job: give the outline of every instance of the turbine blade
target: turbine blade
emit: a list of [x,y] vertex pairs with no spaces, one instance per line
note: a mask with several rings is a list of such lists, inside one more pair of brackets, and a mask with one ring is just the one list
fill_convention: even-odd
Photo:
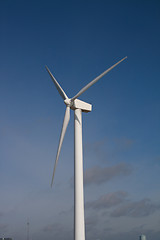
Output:
[[50,76],[58,91],[61,96],[64,100],[68,98],[66,94],[55,78],[50,71],[47,66],[45,66],[47,71],[48,71],[48,72]]
[[122,59],[112,66],[97,77],[94,79],[88,84],[79,91],[71,100],[72,101],[74,101],[76,99],[90,87],[94,84],[101,78],[115,67],[120,63],[126,59],[128,57],[126,57]]
[[54,166],[52,178],[51,185],[52,186],[54,178],[56,168],[59,157],[59,156],[61,149],[63,141],[66,131],[70,118],[70,108],[68,105],[66,108],[64,119],[62,128],[60,138],[57,152],[56,159]]

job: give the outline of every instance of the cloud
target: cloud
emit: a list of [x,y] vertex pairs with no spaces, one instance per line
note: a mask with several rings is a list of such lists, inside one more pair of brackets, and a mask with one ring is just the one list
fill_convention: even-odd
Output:
[[67,228],[64,224],[60,223],[56,222],[58,223],[50,224],[46,226],[42,229],[43,231],[42,235],[43,234],[44,234],[42,238],[41,236],[41,239],[48,239],[52,238],[60,240],[67,240],[72,239],[73,233],[73,229],[69,228]]
[[98,219],[96,215],[92,216],[94,215],[87,217],[85,220],[85,222],[87,230],[89,230],[96,226],[98,221]]
[[154,213],[155,211],[160,209],[160,205],[152,203],[150,199],[142,199],[142,200],[134,202],[130,202],[126,204],[115,209],[111,214],[112,217],[131,216],[129,217],[143,217],[148,216]]
[[3,232],[7,230],[8,226],[7,224],[0,224],[0,231],[4,231]]
[[105,146],[105,140],[100,140],[102,141],[97,141],[85,143],[84,146],[84,152],[86,152],[86,155],[89,151],[90,152],[94,153],[94,155],[98,156],[98,159],[100,154],[102,156],[104,154],[103,151],[103,146]]
[[98,209],[110,208],[119,204],[125,201],[125,199],[128,194],[127,193],[122,191],[118,191],[118,192],[111,193],[101,196],[98,200],[87,202],[85,207],[87,208]]
[[1,210],[0,212],[0,216],[1,218],[4,214]]
[[160,204],[153,203],[150,199],[146,198],[145,198],[139,201],[131,201],[127,199],[128,193],[123,191],[117,191],[117,192],[106,194],[102,196],[98,199],[94,201],[90,201],[86,203],[85,208],[86,206],[86,209],[98,210],[107,209],[114,207],[114,209],[111,213],[110,216],[115,217],[120,217],[125,216],[137,218],[138,217],[145,217],[150,215],[154,213],[155,211],[160,210]]
[[131,166],[127,164],[123,163],[119,164],[114,166],[102,168],[97,166],[89,169],[85,171],[84,176],[84,183],[87,185],[91,184],[95,184],[99,185],[100,184],[108,181],[116,177],[125,176],[127,176],[131,174],[132,170]]
[[116,144],[117,149],[122,150],[126,150],[132,146],[134,142],[132,139],[129,139],[125,137],[121,137],[123,138],[115,138],[114,141]]
[[[107,235],[107,239],[112,240],[122,240],[126,239],[133,240],[139,239],[139,237],[142,233],[145,235],[146,235],[147,240],[150,239],[159,240],[160,238],[160,231],[156,231],[152,230],[143,229],[143,232],[140,230],[135,231],[131,230],[131,231],[118,232],[114,231],[116,232],[111,232],[109,230],[106,234],[106,231],[104,231],[100,232],[99,237],[99,239],[106,239],[106,235]],[[97,239],[93,235],[92,239],[95,240]]]
[[50,224],[46,226],[43,228],[44,233],[45,232],[51,232],[55,230],[56,228],[56,230],[59,229],[60,229],[60,225],[58,224]]
[[104,161],[106,160],[106,156],[108,156],[108,159],[114,158],[112,157],[115,156],[119,155],[119,154],[127,151],[133,146],[134,142],[135,141],[131,139],[126,137],[121,137],[121,138],[103,139],[100,141],[96,141],[92,142],[92,141],[85,143],[84,148],[85,155],[89,154],[93,154],[93,158]]
[[55,231],[60,231],[61,229],[61,225],[57,223],[53,223],[55,224],[50,224],[44,227],[43,230],[45,232],[51,232],[57,230]]

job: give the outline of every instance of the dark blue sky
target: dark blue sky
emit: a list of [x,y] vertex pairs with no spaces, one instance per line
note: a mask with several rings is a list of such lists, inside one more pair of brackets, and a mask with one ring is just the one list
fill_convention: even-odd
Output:
[[[54,188],[50,189],[51,176],[65,107],[45,68],[46,64],[69,96],[74,96],[83,86],[123,57],[128,56],[128,59],[123,62],[81,96],[82,100],[92,103],[94,109],[91,113],[83,115],[83,135],[84,153],[86,220],[86,238],[95,240],[99,239],[120,240],[127,238],[131,240],[136,239],[143,233],[147,235],[147,239],[159,240],[160,208],[159,179],[160,161],[160,89],[160,72],[159,68],[160,44],[160,1],[37,1],[0,1],[0,113],[0,188],[1,192],[0,211],[0,237],[11,237],[18,240],[26,239],[26,224],[28,218],[31,226],[31,240],[56,238],[65,240],[73,239],[73,190],[71,182],[73,175],[73,112],[65,138],[57,169]],[[104,175],[103,182],[99,177]]]

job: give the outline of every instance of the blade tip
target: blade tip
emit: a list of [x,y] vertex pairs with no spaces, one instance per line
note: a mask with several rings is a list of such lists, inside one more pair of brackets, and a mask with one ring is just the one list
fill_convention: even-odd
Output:
[[120,61],[123,61],[129,57],[127,56],[121,59],[123,60]]
[[46,70],[48,71],[49,70],[46,64],[45,66]]

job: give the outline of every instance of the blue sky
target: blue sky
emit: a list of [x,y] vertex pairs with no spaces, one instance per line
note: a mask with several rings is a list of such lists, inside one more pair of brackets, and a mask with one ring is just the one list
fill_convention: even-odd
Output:
[[92,104],[93,112],[83,115],[84,174],[85,188],[85,203],[86,239],[101,240],[121,240],[127,238],[131,240],[138,239],[139,234],[146,234],[147,239],[160,240],[160,195],[159,191],[160,185],[160,123],[160,72],[159,68],[160,42],[160,1],[154,1],[28,1],[8,1],[0,1],[0,110],[1,114],[0,125],[0,237],[11,237],[18,240],[27,238],[27,218],[30,223],[30,239],[37,240],[54,238],[61,240],[73,239],[73,156],[73,111],[71,115],[71,120],[67,130],[58,165],[53,188],[50,188],[51,177],[65,108],[64,104],[45,69],[46,64],[69,96],[73,97],[82,87],[123,57],[128,56],[126,60],[84,93],[80,98]]

